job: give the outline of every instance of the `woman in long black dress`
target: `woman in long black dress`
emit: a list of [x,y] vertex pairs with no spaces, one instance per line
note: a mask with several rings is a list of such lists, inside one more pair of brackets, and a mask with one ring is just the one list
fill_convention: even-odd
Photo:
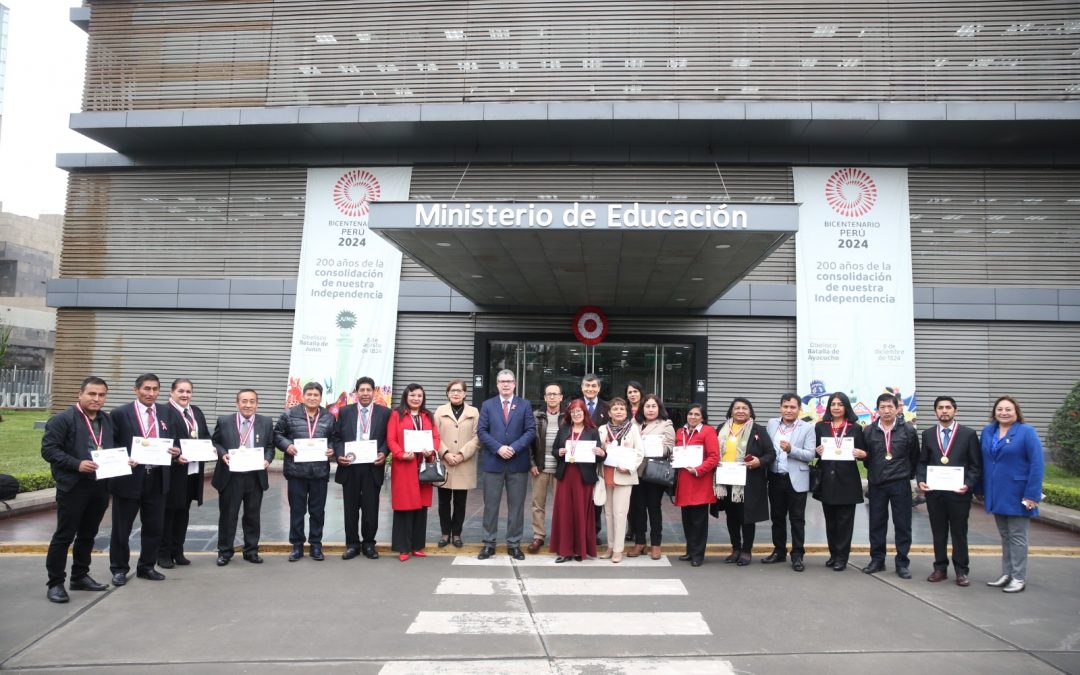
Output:
[[821,487],[814,495],[822,504],[826,527],[826,532],[830,555],[826,565],[838,572],[845,571],[850,553],[856,505],[863,501],[861,477],[855,461],[830,459],[845,437],[853,438],[855,460],[865,460],[867,448],[862,429],[847,394],[836,392],[830,395],[826,412],[821,421],[815,424],[816,452],[821,473]]

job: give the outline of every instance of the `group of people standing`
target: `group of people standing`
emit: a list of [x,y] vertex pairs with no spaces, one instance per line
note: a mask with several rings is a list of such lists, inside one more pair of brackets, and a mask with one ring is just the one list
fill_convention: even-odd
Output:
[[[521,561],[525,501],[531,476],[533,539],[526,549],[535,555],[547,543],[558,564],[597,557],[602,518],[608,525],[607,559],[662,555],[662,499],[670,490],[670,462],[677,449],[698,449],[701,463],[677,469],[673,502],[680,507],[686,547],[679,559],[697,567],[704,563],[709,517],[724,512],[732,549],[724,563],[750,565],[757,523],[771,520],[773,551],[760,562],[770,564],[788,560],[787,525],[791,522],[791,568],[803,572],[806,494],[822,502],[830,555],[826,565],[839,572],[847,568],[856,506],[864,497],[856,460],[867,466],[871,554],[865,573],[883,571],[889,508],[894,522],[897,575],[910,579],[911,478],[925,491],[936,553],[931,583],[947,579],[949,535],[957,585],[968,586],[967,521],[973,493],[983,493],[987,511],[994,514],[1004,547],[1002,576],[990,584],[1014,593],[1025,588],[1028,524],[1041,498],[1043,463],[1040,441],[1012,397],[999,397],[981,437],[956,421],[956,401],[944,395],[934,402],[937,424],[919,437],[891,393],[877,398],[877,418],[863,429],[845,393],[832,393],[823,419],[815,424],[800,419],[801,401],[795,393],[781,396],[779,415],[761,426],[749,399],[734,398],[719,429],[707,423],[705,406],[695,403],[686,411],[686,424],[676,430],[660,398],[631,381],[624,396],[601,401],[599,378],[589,374],[581,381],[581,396],[564,405],[561,385],[545,385],[543,410],[517,395],[514,372],[503,369],[496,377],[497,394],[477,408],[466,404],[466,384],[458,378],[446,385],[447,403],[429,412],[422,385],[407,385],[395,410],[374,403],[375,382],[366,376],[356,380],[355,401],[333,414],[322,405],[323,387],[315,381],[304,385],[301,403],[283,412],[277,420],[257,414],[258,393],[248,388],[237,393],[236,412],[219,417],[212,434],[201,409],[191,404],[194,383],[183,377],[172,382],[168,404],[157,403],[161,381],[153,374],[140,375],[133,388],[135,400],[103,413],[108,387],[100,377],[84,379],[75,405],[48,420],[41,449],[57,483],[57,525],[46,559],[49,601],[65,602],[67,552],[73,544],[70,589],[98,591],[108,588],[89,577],[90,550],[111,495],[113,501],[110,569],[114,586],[125,585],[130,569],[129,538],[137,515],[141,520],[141,548],[135,575],[158,582],[166,577],[155,568],[190,564],[183,549],[191,502],[202,503],[204,465],[181,454],[181,439],[211,439],[218,458],[211,483],[219,492],[218,567],[230,563],[241,507],[244,560],[259,564],[260,506],[276,450],[282,451],[290,514],[290,563],[305,556],[324,561],[322,539],[331,462],[344,500],[345,558],[376,558],[379,494],[391,458],[392,549],[402,562],[425,555],[427,516],[437,486],[441,536],[436,545],[461,547],[467,493],[480,482],[484,498],[482,560],[495,555],[503,491],[507,500],[506,553]],[[135,438],[171,439],[170,466],[141,466],[130,458],[131,474],[98,481],[92,451],[116,447],[131,450]],[[963,467],[964,485],[953,492],[928,489],[927,466]],[[232,471],[230,449],[260,449],[262,468]],[[297,440],[326,439],[325,461],[298,461]],[[716,471],[721,465],[742,467],[745,478],[727,485]],[[406,441],[407,431],[425,432],[425,448]],[[833,457],[846,440],[854,448],[848,461]],[[547,495],[554,490],[550,537],[546,527]],[[363,458],[351,450],[359,441],[374,451]],[[667,471],[645,471],[649,462],[667,465]]]

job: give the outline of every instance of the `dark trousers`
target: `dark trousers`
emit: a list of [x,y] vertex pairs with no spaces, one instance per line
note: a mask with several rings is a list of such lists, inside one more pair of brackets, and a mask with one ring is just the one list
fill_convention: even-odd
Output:
[[932,533],[935,556],[934,568],[944,572],[948,567],[948,540],[951,533],[952,539],[954,573],[967,575],[969,571],[969,561],[967,537],[969,512],[972,500],[971,494],[960,494],[935,490],[926,493],[926,504]]
[[836,561],[846,563],[850,555],[856,505],[852,504],[838,505],[822,504],[825,521],[827,540],[831,557]]
[[[630,515],[635,544],[643,546],[646,542],[646,530],[649,530],[649,543],[653,546],[660,546],[662,542],[662,531],[663,527],[662,512],[662,500],[665,494],[665,488],[651,483],[642,482],[634,486],[631,498]],[[635,506],[635,495],[638,501]]]
[[415,510],[394,510],[392,522],[392,550],[401,553],[410,553],[414,551],[422,550],[425,546],[425,538],[428,507],[423,507]]
[[89,571],[94,540],[109,502],[109,497],[104,482],[93,482],[80,480],[72,490],[56,492],[57,511],[56,509],[57,525],[49,545],[46,560],[49,587],[64,584],[68,550],[73,544],[71,579],[78,579],[87,575]]
[[219,526],[218,549],[219,554],[229,558],[233,555],[238,516],[242,504],[243,508],[242,526],[243,538],[243,555],[257,554],[260,535],[261,519],[260,513],[263,494],[256,472],[232,473],[228,485],[219,495]]
[[681,511],[684,534],[686,541],[686,552],[690,557],[692,561],[703,561],[708,537],[708,527],[709,507],[708,503],[703,505],[683,506]]
[[804,558],[805,512],[807,493],[795,491],[788,475],[769,472],[768,488],[772,521],[771,531],[774,550],[787,555],[787,519],[790,519],[792,540],[791,556],[794,560]]
[[344,524],[346,548],[358,548],[362,542],[366,545],[374,545],[378,526],[379,494],[382,485],[375,482],[375,471],[384,472],[384,466],[365,465],[350,470],[354,472],[346,483],[342,484],[342,493],[344,513]]
[[466,501],[468,490],[462,489],[450,489],[439,487],[438,491],[438,509],[441,532],[443,536],[461,536],[465,515]]
[[289,541],[294,546],[302,546],[305,541],[305,514],[309,515],[310,529],[307,542],[321,545],[325,518],[325,505],[327,496],[328,478],[287,478],[287,496],[290,509],[290,524]]
[[748,552],[752,550],[756,533],[756,523],[744,523],[745,504],[741,502],[737,503],[732,502],[728,496],[723,499],[727,527],[731,543],[734,550]]
[[891,481],[880,485],[870,484],[868,489],[869,505],[869,538],[871,559],[884,562],[886,554],[886,542],[890,507],[892,514],[896,552],[895,563],[896,567],[908,567],[909,563],[908,555],[912,539],[911,529],[912,499],[909,479]]
[[143,477],[140,496],[132,498],[128,497],[114,496],[112,508],[112,529],[110,545],[110,568],[113,574],[130,572],[130,548],[129,541],[136,516],[140,517],[141,531],[141,547],[136,569],[142,571],[154,569],[161,543],[164,515],[165,495],[161,493],[161,471],[157,468],[148,473],[140,466],[134,468],[132,472],[141,473]]
[[187,502],[184,506],[177,508],[166,507],[164,511],[163,531],[158,555],[159,559],[174,559],[183,554],[190,514],[190,506],[191,502]]

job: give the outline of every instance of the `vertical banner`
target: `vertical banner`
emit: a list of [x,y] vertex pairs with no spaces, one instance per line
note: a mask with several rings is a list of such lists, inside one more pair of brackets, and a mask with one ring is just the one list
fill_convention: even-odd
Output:
[[337,408],[349,402],[357,378],[367,375],[376,382],[376,401],[388,405],[392,396],[392,377],[402,253],[367,227],[370,203],[378,200],[408,200],[412,168],[309,169],[308,173],[304,227],[296,294],[295,312],[286,406],[300,404],[303,385],[311,380],[323,384],[326,403],[336,415]]
[[906,419],[914,419],[916,411],[913,298],[907,170],[903,169],[797,167],[793,169],[795,201],[801,203],[796,243],[798,387],[803,397],[803,413],[818,420],[825,411],[829,394],[837,390],[848,394],[862,423],[875,418],[875,400],[880,393],[892,392],[902,399]]

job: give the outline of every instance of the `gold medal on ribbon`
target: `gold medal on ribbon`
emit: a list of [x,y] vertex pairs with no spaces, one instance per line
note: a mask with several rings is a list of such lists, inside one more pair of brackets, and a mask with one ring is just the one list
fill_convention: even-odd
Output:
[[146,438],[144,438],[141,443],[141,445],[145,447],[149,447],[150,445],[150,440]]
[[98,451],[96,452],[100,452],[103,451],[103,447],[100,445],[98,445],[96,449]]
[[949,458],[946,456],[942,456],[941,459],[941,463],[944,464],[948,464],[949,462]]
[[836,456],[840,456],[842,453],[842,451],[840,447],[836,447],[834,451],[834,453]]
[[885,459],[887,460],[891,460],[893,459],[893,455],[891,454],[886,454]]

